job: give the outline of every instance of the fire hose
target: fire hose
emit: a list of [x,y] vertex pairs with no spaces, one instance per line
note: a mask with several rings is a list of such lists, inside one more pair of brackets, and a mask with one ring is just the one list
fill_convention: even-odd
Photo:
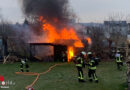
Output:
[[56,64],[50,67],[49,68],[49,69],[44,72],[40,73],[32,72],[16,72],[16,74],[19,74],[32,76],[36,76],[35,80],[32,82],[33,83],[29,85],[24,88],[27,89],[31,87],[33,87],[33,86],[36,82],[41,74],[42,75],[43,75],[51,71],[53,68],[57,66],[66,64],[67,63],[62,63],[60,64]]

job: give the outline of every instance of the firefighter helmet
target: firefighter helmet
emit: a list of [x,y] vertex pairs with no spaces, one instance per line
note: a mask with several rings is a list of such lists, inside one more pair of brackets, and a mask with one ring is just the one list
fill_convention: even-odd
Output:
[[92,54],[92,52],[88,52],[88,55]]
[[84,51],[82,51],[81,54],[86,55],[86,52]]

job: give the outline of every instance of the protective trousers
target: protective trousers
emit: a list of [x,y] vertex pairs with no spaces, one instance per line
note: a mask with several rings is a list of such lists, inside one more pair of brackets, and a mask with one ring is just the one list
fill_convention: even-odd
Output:
[[89,69],[88,72],[88,76],[90,81],[91,81],[94,79],[97,83],[98,79],[96,75],[96,70],[93,70]]
[[20,67],[20,71],[23,72],[24,72],[23,67],[24,66],[21,62]]
[[80,81],[84,81],[83,74],[83,72],[82,67],[77,66],[78,74],[78,80]]
[[[24,68],[23,70],[24,67],[24,64],[22,62],[20,65],[20,71],[23,72],[24,72]],[[25,64],[26,72],[29,72],[29,65],[27,63]]]
[[123,66],[123,63],[121,62],[117,62],[117,69],[120,70],[121,70],[121,66]]

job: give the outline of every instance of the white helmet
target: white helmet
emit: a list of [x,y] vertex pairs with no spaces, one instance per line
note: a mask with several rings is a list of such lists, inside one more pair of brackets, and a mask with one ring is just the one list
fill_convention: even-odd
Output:
[[92,54],[92,52],[88,52],[88,54]]
[[86,55],[86,52],[84,51],[80,52],[84,55]]

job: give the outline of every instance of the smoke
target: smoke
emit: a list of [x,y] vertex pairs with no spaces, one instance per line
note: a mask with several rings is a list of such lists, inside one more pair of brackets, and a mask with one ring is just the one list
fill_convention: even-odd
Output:
[[35,20],[41,16],[43,16],[46,20],[51,22],[52,23],[56,20],[58,20],[58,23],[65,23],[69,22],[72,18],[73,15],[74,17],[73,13],[70,13],[69,3],[68,0],[22,0],[22,9],[24,13],[27,18],[31,17],[31,18],[35,19]]
[[[36,42],[40,42],[41,35],[40,37],[39,37],[31,31],[31,28],[26,24],[22,25],[12,25],[11,28],[12,28],[14,33],[15,33],[15,37],[13,41],[12,39],[12,43],[15,45],[15,49],[20,56],[29,56],[30,50],[30,47],[28,43]],[[32,50],[31,48],[32,52],[36,53],[34,55],[34,56],[44,58],[42,57],[49,56],[53,55],[53,52],[49,52],[54,49],[47,46],[40,46],[36,47],[35,45],[35,49],[33,48]],[[13,49],[13,47],[10,48]]]

